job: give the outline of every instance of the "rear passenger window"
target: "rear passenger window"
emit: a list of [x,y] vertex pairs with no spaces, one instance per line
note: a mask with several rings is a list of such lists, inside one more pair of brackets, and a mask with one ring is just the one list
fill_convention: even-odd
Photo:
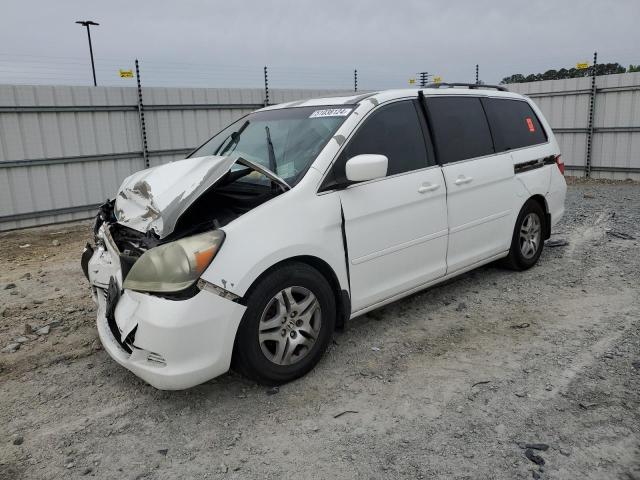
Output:
[[428,160],[424,137],[416,108],[412,101],[399,101],[379,108],[368,117],[365,122],[356,132],[335,163],[331,177],[326,179],[325,187],[335,184],[342,184],[346,182],[345,165],[347,160],[359,154],[381,154],[387,156],[388,160],[387,176],[424,168],[435,163]]
[[496,150],[500,152],[547,142],[547,137],[535,113],[526,101],[495,98],[484,98],[483,102],[493,134]]
[[433,137],[439,159],[442,164],[478,157],[494,153],[492,138],[484,111],[479,98],[475,97],[433,97],[426,100]]

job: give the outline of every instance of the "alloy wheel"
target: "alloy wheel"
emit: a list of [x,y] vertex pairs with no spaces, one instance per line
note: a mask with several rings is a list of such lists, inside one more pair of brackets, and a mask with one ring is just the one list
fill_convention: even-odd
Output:
[[292,286],[284,289],[277,293],[267,304],[261,316],[259,324],[259,341],[261,349],[266,358],[277,365],[291,365],[300,361],[310,352],[318,337],[322,322],[322,317],[320,305],[316,297],[309,289],[299,286]]
[[534,257],[539,247],[541,239],[541,222],[539,216],[535,213],[531,212],[525,216],[521,225],[519,237],[520,250],[523,257],[528,260]]

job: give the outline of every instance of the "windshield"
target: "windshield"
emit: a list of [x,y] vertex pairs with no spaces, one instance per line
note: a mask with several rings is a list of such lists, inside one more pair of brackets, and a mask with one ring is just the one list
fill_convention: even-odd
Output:
[[[354,108],[342,105],[334,106],[300,107],[256,112],[242,118],[220,132],[189,156],[194,157],[213,155],[239,156],[263,166],[272,171],[291,185],[297,183],[335,132]],[[257,172],[252,172],[237,181],[268,185],[271,181]],[[243,165],[235,164],[231,171],[247,169]]]

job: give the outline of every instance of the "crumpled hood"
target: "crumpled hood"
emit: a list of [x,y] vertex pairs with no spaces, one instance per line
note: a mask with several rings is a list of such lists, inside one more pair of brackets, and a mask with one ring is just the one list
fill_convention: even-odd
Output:
[[114,212],[119,223],[143,233],[152,230],[162,239],[172,233],[179,218],[195,200],[218,181],[238,161],[238,157],[205,156],[185,159],[140,171],[126,178],[123,182],[116,197]]

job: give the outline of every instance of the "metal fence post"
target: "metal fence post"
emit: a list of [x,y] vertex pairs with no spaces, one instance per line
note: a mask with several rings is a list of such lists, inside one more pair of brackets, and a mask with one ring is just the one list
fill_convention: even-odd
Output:
[[592,148],[594,129],[594,118],[596,94],[596,79],[597,57],[597,52],[594,52],[593,62],[591,74],[591,84],[589,110],[588,125],[585,167],[585,177],[589,178],[591,173]]
[[420,83],[420,87],[423,88],[425,88],[428,82],[429,73],[427,72],[419,72]]
[[147,141],[146,126],[144,112],[144,107],[143,103],[141,81],[140,76],[139,63],[137,58],[135,64],[137,84],[138,101],[137,105],[139,117],[140,129],[142,145],[142,150],[145,168],[150,168],[149,159],[148,146]]
[[357,69],[354,69],[354,92],[357,92],[358,90],[358,74]]
[[268,77],[268,73],[267,66],[265,66],[264,69],[264,83],[265,93],[264,106],[268,106],[269,104],[269,98]]

